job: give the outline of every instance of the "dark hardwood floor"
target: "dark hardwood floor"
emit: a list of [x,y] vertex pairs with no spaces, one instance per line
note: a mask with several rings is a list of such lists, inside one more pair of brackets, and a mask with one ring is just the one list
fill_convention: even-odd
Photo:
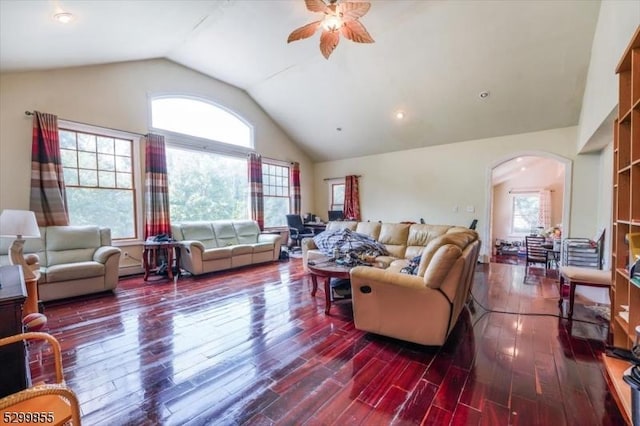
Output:
[[[91,425],[301,425],[335,424],[340,425],[619,425],[624,423],[607,389],[600,357],[607,331],[606,324],[587,308],[578,305],[573,316],[596,324],[558,319],[556,278],[531,268],[525,280],[524,266],[503,264],[479,265],[473,290],[478,302],[464,312],[444,347],[424,347],[362,332],[353,328],[351,304],[333,305],[331,316],[325,316],[322,290],[314,298],[310,296],[310,279],[303,273],[300,259],[286,261],[194,278],[184,276],[175,284],[167,280],[145,282],[139,277],[123,279],[115,293],[45,304],[49,330],[62,344],[66,381],[79,395],[84,424]],[[50,366],[44,346],[30,345],[32,375],[36,379],[47,379]],[[482,306],[522,314],[488,313]]]

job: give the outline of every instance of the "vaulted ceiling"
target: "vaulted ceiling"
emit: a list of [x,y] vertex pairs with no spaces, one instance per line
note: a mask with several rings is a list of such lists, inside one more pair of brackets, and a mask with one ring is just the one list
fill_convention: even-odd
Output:
[[[358,44],[342,39],[328,61],[319,52],[319,36],[286,44],[288,34],[294,29],[320,17],[306,10],[304,0],[250,0],[40,1],[1,0],[0,5],[0,68],[2,72],[87,65],[163,57],[243,89],[317,162],[575,125],[578,123],[594,32],[600,5],[598,1],[545,1],[533,0],[485,1],[373,0],[369,13],[360,19],[375,40],[375,44]],[[75,19],[65,26],[51,18],[60,11],[73,12]],[[404,111],[404,120],[395,119],[396,111]],[[490,92],[487,98],[480,98],[480,92]]]

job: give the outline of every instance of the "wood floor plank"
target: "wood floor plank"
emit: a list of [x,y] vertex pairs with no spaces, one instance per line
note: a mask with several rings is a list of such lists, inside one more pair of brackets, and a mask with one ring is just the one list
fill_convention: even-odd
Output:
[[[310,281],[299,258],[194,277],[146,282],[139,276],[121,279],[115,292],[45,303],[49,332],[60,341],[66,381],[79,396],[84,425],[328,425],[332,424],[401,425],[466,425],[547,424],[560,425],[621,425],[621,416],[607,389],[601,358],[608,325],[581,304],[576,306],[575,316],[588,322],[548,316],[558,314],[556,276],[516,264],[478,265],[473,288],[474,303],[464,310],[443,347],[427,347],[359,331],[354,327],[352,306],[347,302],[332,307],[331,315],[324,315],[324,294],[310,295]],[[35,381],[53,378],[50,350],[33,343],[29,348],[31,374]],[[514,313],[487,312],[488,307]]]

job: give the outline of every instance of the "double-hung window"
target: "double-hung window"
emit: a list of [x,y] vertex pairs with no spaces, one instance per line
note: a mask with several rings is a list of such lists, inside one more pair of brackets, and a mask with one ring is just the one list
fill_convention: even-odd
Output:
[[134,153],[138,138],[133,135],[101,128],[91,128],[61,121],[59,133],[61,155],[67,199],[67,208],[71,225],[98,225],[111,228],[112,239],[136,239],[138,231],[135,203],[136,199],[136,172]]
[[538,225],[539,212],[540,206],[540,198],[538,192],[528,192],[526,193],[518,193],[512,195],[512,211],[511,232],[515,235],[526,235],[535,230]]
[[345,187],[345,183],[344,182],[340,183],[331,183],[331,199],[330,206],[331,206],[330,210],[339,211],[345,210],[344,209]]
[[290,206],[291,202],[290,193],[290,170],[289,166],[278,162],[274,162],[263,159],[262,164],[263,191],[264,205],[264,227],[269,228],[287,226],[286,215],[290,213]]

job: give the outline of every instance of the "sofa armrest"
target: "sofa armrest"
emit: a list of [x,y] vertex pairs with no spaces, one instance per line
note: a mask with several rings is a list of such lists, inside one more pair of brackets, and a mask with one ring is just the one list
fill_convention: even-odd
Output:
[[200,253],[204,252],[205,248],[201,241],[194,240],[182,240],[184,241],[179,241],[180,245],[184,248],[190,253],[194,251],[199,251]]
[[423,278],[419,276],[409,274],[405,274],[386,269],[364,266],[357,266],[351,270],[350,274],[352,280],[358,280],[356,281],[366,280],[377,283],[375,285],[394,286],[400,286],[408,288],[421,289],[425,289],[426,287]]
[[302,238],[301,245],[303,252],[306,250],[316,249],[318,248],[313,238],[310,237]]
[[121,254],[121,250],[119,248],[111,246],[100,246],[95,252],[93,258],[94,261],[104,264],[106,264],[109,258],[115,255],[119,256]]

